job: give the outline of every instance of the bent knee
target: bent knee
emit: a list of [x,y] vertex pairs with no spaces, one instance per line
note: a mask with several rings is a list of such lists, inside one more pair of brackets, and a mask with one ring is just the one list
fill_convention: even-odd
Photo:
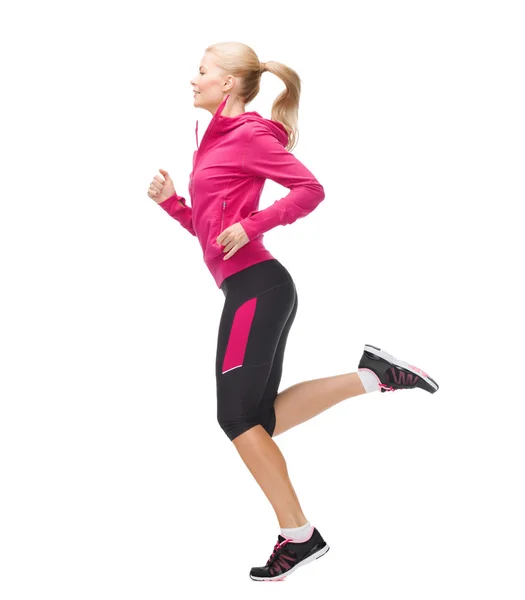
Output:
[[231,441],[248,430],[257,425],[260,424],[260,419],[245,419],[241,418],[237,419],[225,418],[218,414],[217,420],[221,428]]
[[271,418],[267,420],[264,419],[259,416],[251,418],[240,418],[234,419],[228,418],[218,415],[217,420],[221,428],[231,441],[247,431],[257,425],[261,425],[263,428],[271,437],[275,429],[275,418]]

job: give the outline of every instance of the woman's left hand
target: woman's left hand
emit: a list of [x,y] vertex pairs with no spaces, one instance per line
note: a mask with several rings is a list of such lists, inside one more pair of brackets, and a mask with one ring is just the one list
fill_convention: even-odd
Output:
[[225,246],[223,252],[228,252],[223,260],[227,260],[236,253],[238,249],[239,249],[249,242],[248,237],[242,225],[238,222],[225,229],[216,239],[217,243]]

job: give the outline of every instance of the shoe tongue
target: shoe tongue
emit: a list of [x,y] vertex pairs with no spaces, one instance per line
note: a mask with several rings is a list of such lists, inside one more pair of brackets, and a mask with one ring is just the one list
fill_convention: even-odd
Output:
[[278,542],[281,543],[286,539],[288,538],[286,538],[280,534],[278,536]]

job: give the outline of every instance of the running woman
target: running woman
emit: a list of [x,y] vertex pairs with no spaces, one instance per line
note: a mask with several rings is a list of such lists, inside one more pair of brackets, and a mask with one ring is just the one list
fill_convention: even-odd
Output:
[[[419,388],[433,394],[439,386],[428,374],[372,345],[365,346],[356,372],[303,382],[279,392],[286,341],[298,308],[297,290],[291,274],[263,245],[264,233],[279,225],[288,225],[312,212],[325,197],[324,189],[312,173],[291,152],[297,141],[297,126],[301,81],[295,70],[277,61],[261,63],[253,50],[242,43],[228,42],[208,46],[201,61],[198,75],[190,82],[194,95],[194,106],[209,111],[212,117],[199,146],[197,121],[195,132],[196,144],[189,184],[191,207],[176,192],[168,172],[160,168],[150,185],[147,195],[198,239],[203,253],[203,260],[225,298],[218,330],[216,364],[217,420],[272,505],[280,527],[277,543],[265,565],[251,568],[250,578],[257,581],[281,580],[302,566],[324,555],[330,548],[316,527],[306,518],[288,475],[286,462],[273,438],[348,398],[367,393]],[[273,103],[270,120],[244,108],[258,95],[262,75],[268,71],[281,79],[286,88]],[[263,210],[259,210],[259,201],[266,179],[275,181],[290,190],[288,194]]]

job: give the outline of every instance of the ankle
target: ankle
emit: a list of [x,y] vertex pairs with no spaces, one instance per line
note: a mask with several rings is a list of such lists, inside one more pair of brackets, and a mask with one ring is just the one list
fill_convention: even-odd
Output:
[[311,536],[314,528],[310,523],[311,522],[307,522],[302,526],[291,528],[281,528],[281,535],[286,538],[299,542],[303,542],[308,540]]
[[379,390],[379,385],[380,381],[378,377],[370,369],[358,369],[356,374],[360,380],[363,391],[367,393]]
[[308,522],[308,519],[303,515],[289,515],[284,518],[278,518],[279,524],[280,529],[289,529],[301,527],[305,526]]

